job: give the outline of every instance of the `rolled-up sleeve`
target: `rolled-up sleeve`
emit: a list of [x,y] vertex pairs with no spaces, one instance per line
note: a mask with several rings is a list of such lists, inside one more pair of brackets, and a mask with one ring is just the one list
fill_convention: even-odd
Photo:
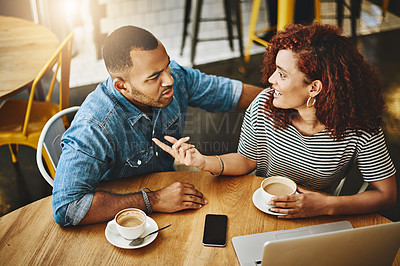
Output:
[[[56,222],[63,226],[77,225],[84,218],[90,207],[93,199],[96,188],[109,167],[109,163],[107,163],[106,154],[112,154],[110,146],[104,136],[96,132],[96,127],[85,127],[83,122],[77,127],[69,128],[73,131],[78,128],[76,132],[67,131],[62,138],[62,153],[58,164],[54,181],[52,206],[53,208],[53,216]],[[80,130],[85,130],[87,134],[82,134]]]
[[81,199],[77,200],[74,201],[68,204],[67,213],[66,211],[66,216],[70,221],[72,225],[78,225],[80,222],[86,215],[91,205],[94,195],[93,193],[89,193],[84,195]]
[[231,110],[237,109],[236,108],[242,93],[243,88],[243,84],[241,81],[235,80],[231,80],[232,84],[232,101]]
[[63,152],[58,165],[53,188],[53,199],[52,203],[53,209],[53,216],[56,222],[63,226],[77,225],[84,218],[90,207],[93,199],[94,192],[98,184],[100,178],[93,174],[94,172],[101,173],[102,163],[97,160],[78,151],[76,151],[69,146],[63,149]]

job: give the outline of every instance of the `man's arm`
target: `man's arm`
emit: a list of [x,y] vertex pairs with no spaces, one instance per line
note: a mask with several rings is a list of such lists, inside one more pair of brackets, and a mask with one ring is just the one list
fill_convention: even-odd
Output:
[[199,71],[198,69],[188,68],[179,65],[174,61],[172,60],[170,65],[171,69],[171,74],[175,79],[174,89],[184,91],[186,96],[188,99],[188,105],[194,107],[198,107],[206,111],[213,112],[225,112],[234,109],[246,109],[252,101],[263,89],[254,85],[244,84],[241,81],[225,77],[206,74]]
[[[146,210],[144,200],[141,192],[135,193],[118,194],[107,191],[103,191],[95,190],[100,181],[100,177],[108,167],[103,161],[76,150],[69,145],[65,144],[63,150],[57,169],[53,190],[53,215],[57,223],[63,226],[98,223],[111,220],[117,212],[125,208],[133,207]],[[206,202],[204,195],[195,189],[193,185],[185,183],[175,183],[157,191],[148,193],[148,195],[152,209],[156,212],[173,212],[185,209],[197,209],[202,207]]]
[[254,99],[254,98],[264,89],[257,86],[252,85],[243,83],[243,88],[242,93],[239,100],[237,107],[237,109],[241,110],[242,109],[246,109],[251,103]]
[[[152,192],[147,192],[151,207],[154,212],[159,212],[170,213],[185,209],[198,209],[207,203],[207,202],[203,194],[197,190],[194,186],[188,183],[176,182],[163,189]],[[115,214],[121,210],[127,208],[138,208],[146,211],[145,203],[141,192],[125,194],[120,194],[104,191],[96,191],[90,208],[85,217],[81,220],[80,225],[97,223],[109,221],[114,218]]]

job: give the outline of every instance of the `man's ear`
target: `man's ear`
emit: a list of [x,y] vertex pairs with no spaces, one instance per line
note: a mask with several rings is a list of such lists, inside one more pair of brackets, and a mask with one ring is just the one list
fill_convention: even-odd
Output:
[[121,78],[114,78],[113,81],[113,85],[115,89],[122,93],[126,90],[127,90],[125,83],[125,81]]
[[310,96],[313,97],[314,97],[318,95],[322,90],[323,86],[321,81],[319,80],[315,80],[311,83]]

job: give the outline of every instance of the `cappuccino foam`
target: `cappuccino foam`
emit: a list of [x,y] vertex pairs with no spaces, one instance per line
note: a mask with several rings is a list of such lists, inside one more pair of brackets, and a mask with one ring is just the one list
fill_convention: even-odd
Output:
[[122,213],[116,218],[116,222],[120,225],[126,227],[135,227],[140,225],[144,222],[144,218],[142,214],[134,211],[127,211]]
[[293,189],[289,186],[285,184],[281,183],[270,183],[263,187],[264,190],[268,193],[272,195],[281,196],[285,195],[289,195],[293,193]]

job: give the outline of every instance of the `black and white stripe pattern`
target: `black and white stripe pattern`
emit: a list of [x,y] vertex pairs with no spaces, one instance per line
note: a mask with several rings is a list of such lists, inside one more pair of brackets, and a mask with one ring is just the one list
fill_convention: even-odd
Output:
[[319,190],[330,190],[350,171],[352,164],[357,163],[365,182],[382,180],[391,176],[396,172],[388,152],[382,129],[377,135],[364,132],[358,137],[353,130],[342,140],[336,141],[327,134],[325,130],[312,136],[304,136],[291,124],[287,130],[274,130],[273,121],[266,116],[265,104],[271,92],[268,88],[258,96],[247,110],[243,123],[238,149],[238,153],[250,159],[257,161],[256,175],[263,176],[283,175],[292,179],[297,183]]

